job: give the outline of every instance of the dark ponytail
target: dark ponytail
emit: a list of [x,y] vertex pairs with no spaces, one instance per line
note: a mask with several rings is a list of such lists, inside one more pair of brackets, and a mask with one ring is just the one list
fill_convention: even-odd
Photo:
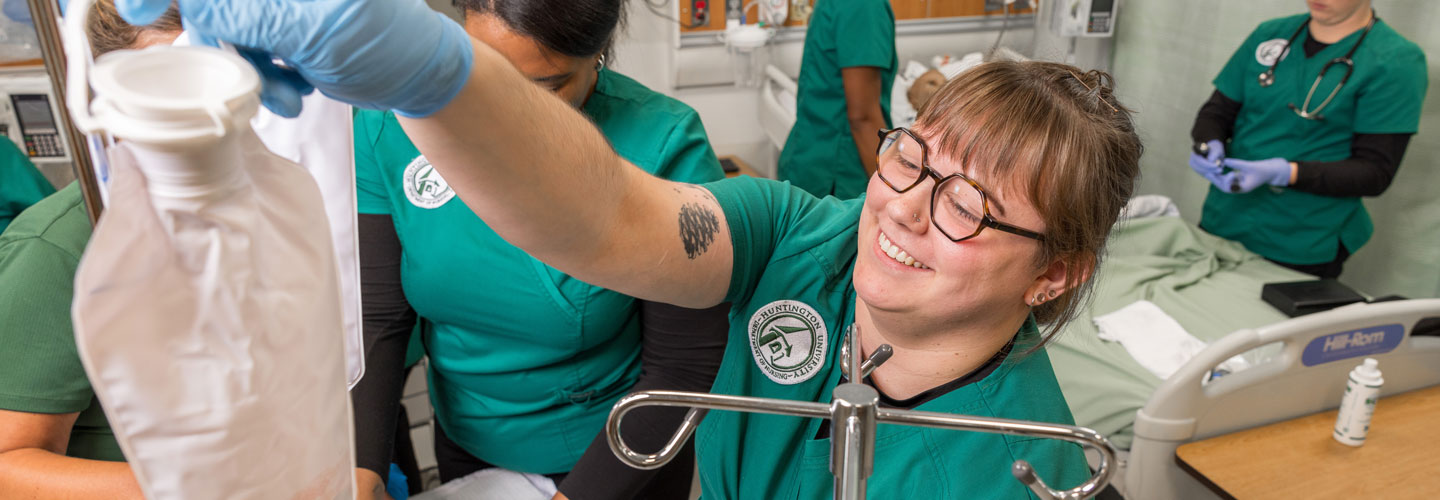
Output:
[[546,48],[570,57],[586,57],[607,53],[613,44],[615,36],[621,29],[625,16],[625,0],[452,0],[453,5],[466,16],[475,13],[495,15],[514,31],[536,40]]

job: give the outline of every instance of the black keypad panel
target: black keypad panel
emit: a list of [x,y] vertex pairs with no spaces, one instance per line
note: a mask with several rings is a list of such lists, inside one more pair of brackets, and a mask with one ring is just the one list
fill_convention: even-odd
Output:
[[32,157],[63,157],[64,153],[63,146],[57,133],[51,133],[47,134],[27,134],[25,137],[25,144],[28,155]]

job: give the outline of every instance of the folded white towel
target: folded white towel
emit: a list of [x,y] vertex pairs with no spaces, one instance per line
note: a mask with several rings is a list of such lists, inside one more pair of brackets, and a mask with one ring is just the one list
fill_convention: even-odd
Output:
[[1171,199],[1163,195],[1138,195],[1130,199],[1122,210],[1119,217],[1121,220],[1133,218],[1169,216],[1179,216],[1178,208]]
[[500,468],[490,468],[481,470],[461,478],[450,481],[433,490],[411,497],[415,500],[548,500],[554,496],[556,487],[551,479],[541,475],[518,472]]
[[[1094,319],[1099,331],[1098,337],[1105,341],[1119,342],[1140,365],[1161,379],[1166,379],[1208,345],[1191,335],[1177,322],[1152,302],[1140,300],[1121,309]],[[1248,363],[1237,355],[1222,363],[1219,368],[1232,373],[1248,367]]]

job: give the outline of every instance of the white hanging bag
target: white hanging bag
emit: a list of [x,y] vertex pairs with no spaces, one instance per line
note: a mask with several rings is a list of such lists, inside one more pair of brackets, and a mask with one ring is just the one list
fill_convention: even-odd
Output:
[[[77,346],[88,375],[115,434],[147,498],[352,499],[353,457],[339,281],[324,205],[314,178],[299,166],[268,151],[248,125],[259,106],[259,76],[239,56],[204,47],[162,47],[106,54],[89,70],[97,98],[89,103],[81,28],[85,14],[67,20],[70,77],[69,102],[77,127],[87,133],[111,133],[119,143],[109,151],[112,170],[109,203],[95,230],[76,277],[73,315]],[[72,6],[71,13],[89,13],[89,1]]]

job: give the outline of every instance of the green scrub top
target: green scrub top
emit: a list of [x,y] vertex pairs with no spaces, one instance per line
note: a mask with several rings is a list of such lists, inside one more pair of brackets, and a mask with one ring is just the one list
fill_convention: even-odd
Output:
[[0,135],[0,233],[22,211],[49,195],[55,192],[54,186],[39,172],[23,151],[6,137]]
[[796,120],[789,134],[778,162],[778,176],[817,196],[834,195],[845,200],[864,194],[868,180],[850,129],[841,70],[852,67],[878,67],[881,71],[880,105],[886,126],[890,126],[890,93],[898,66],[895,44],[895,18],[890,3],[885,0],[818,0],[807,28],[798,87]]
[[73,334],[70,312],[74,277],[80,257],[91,235],[91,227],[78,184],[72,184],[37,203],[15,220],[0,236],[0,347],[0,391],[0,409],[29,413],[58,414],[80,412],[70,432],[66,455],[79,458],[113,461],[125,460],[81,363]]
[[[735,252],[734,272],[726,299],[732,302],[730,339],[713,392],[801,401],[829,402],[841,376],[837,360],[845,326],[853,322],[856,301],[851,279],[857,251],[857,227],[863,200],[818,199],[797,188],[774,181],[736,178],[708,184],[729,221]],[[1009,474],[1016,459],[1028,459],[1048,486],[1070,488],[1090,477],[1081,446],[1062,441],[891,425],[877,426],[874,471],[867,484],[873,498],[1030,498],[1030,491]],[[830,439],[816,439],[821,420],[778,415],[710,412],[695,434],[701,486],[704,498],[812,500],[833,498],[833,477],[829,469]],[[919,405],[916,410],[1074,424],[1044,350],[1024,356],[1018,347],[988,376]],[[1039,340],[1033,318],[1018,331],[1017,347]]]
[[[430,398],[446,435],[477,458],[515,471],[549,474],[569,471],[602,427],[611,405],[635,383],[640,372],[640,312],[634,298],[586,284],[551,268],[502,240],[460,200],[408,139],[391,113],[358,111],[355,123],[358,212],[391,215],[403,249],[402,284],[406,297],[422,320],[420,331],[429,357]],[[582,108],[620,155],[653,175],[694,184],[724,178],[696,111],[611,70],[600,71],[594,92]],[[479,120],[505,120],[501,117],[475,117]]]
[[[1278,157],[1297,162],[1330,162],[1350,158],[1353,134],[1416,134],[1428,79],[1423,51],[1379,19],[1352,57],[1355,66],[1353,75],[1322,113],[1324,121],[1301,119],[1287,104],[1301,105],[1324,64],[1351,51],[1363,33],[1363,28],[1308,58],[1300,46],[1308,35],[1308,27],[1294,40],[1295,48],[1284,55],[1275,70],[1274,85],[1262,88],[1257,80],[1283,48],[1286,40],[1307,20],[1306,14],[1266,21],[1253,32],[1213,81],[1218,91],[1241,104],[1226,156],[1251,161]],[[1369,240],[1374,227],[1359,197],[1330,197],[1288,189],[1263,187],[1244,194],[1228,194],[1211,185],[1204,205],[1201,224],[1208,232],[1243,243],[1247,249],[1274,260],[1297,265],[1319,264],[1334,261],[1341,243],[1353,253]],[[1344,65],[1335,65],[1317,87],[1310,109],[1314,109],[1344,76]]]

